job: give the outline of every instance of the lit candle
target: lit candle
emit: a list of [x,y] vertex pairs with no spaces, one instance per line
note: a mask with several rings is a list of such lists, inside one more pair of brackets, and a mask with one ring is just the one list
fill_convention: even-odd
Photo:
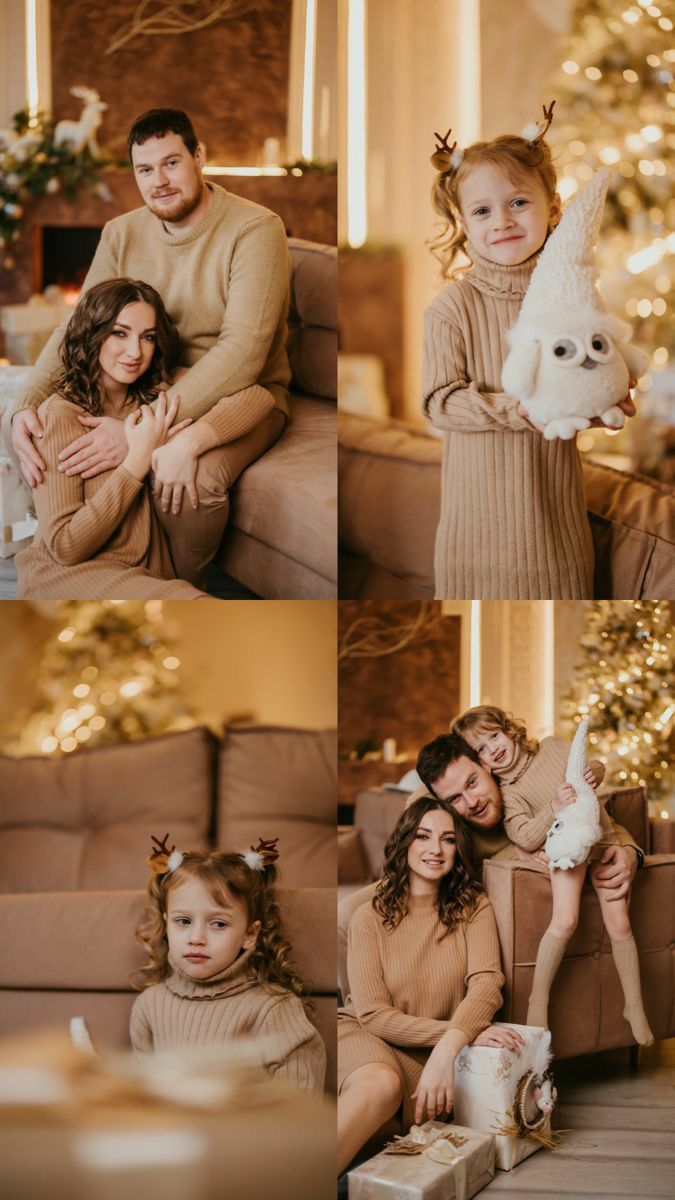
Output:
[[383,761],[387,763],[393,763],[396,761],[397,749],[396,739],[392,738],[386,738],[383,743]]

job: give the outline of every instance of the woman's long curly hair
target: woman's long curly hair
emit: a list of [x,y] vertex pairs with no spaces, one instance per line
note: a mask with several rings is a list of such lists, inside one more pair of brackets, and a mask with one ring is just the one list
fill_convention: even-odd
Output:
[[528,736],[524,721],[495,706],[487,705],[472,707],[467,710],[452,722],[451,731],[465,738],[467,733],[473,730],[488,731],[497,729],[501,731],[517,745],[535,754],[539,748],[539,742],[535,739]]
[[249,925],[259,920],[260,929],[255,946],[248,961],[247,970],[268,991],[289,990],[303,999],[305,990],[302,982],[290,965],[292,950],[283,933],[275,892],[276,868],[272,863],[261,871],[249,867],[240,854],[216,851],[212,852],[191,851],[184,854],[181,864],[175,871],[152,875],[148,885],[148,901],[145,919],[136,930],[136,938],[147,951],[149,962],[136,975],[138,991],[161,981],[170,973],[166,919],[168,893],[187,878],[194,878],[205,885],[216,904],[230,904],[233,898],[244,906]]
[[469,827],[447,802],[429,796],[420,798],[408,806],[400,818],[385,847],[383,872],[372,903],[387,928],[395,929],[407,912],[410,893],[408,850],[414,839],[421,821],[428,812],[438,809],[450,815],[453,819],[457,850],[453,868],[439,883],[437,901],[439,920],[449,932],[457,922],[467,919],[473,912],[483,889],[478,880],[478,871],[471,848]]
[[431,250],[440,263],[442,276],[446,279],[452,278],[455,259],[466,246],[467,238],[461,220],[460,185],[475,166],[487,163],[502,171],[517,186],[525,173],[535,173],[544,187],[549,203],[553,202],[557,187],[556,172],[550,149],[544,140],[531,142],[521,136],[503,135],[489,141],[475,142],[464,151],[460,164],[438,174],[432,188],[432,205],[444,223],[438,234],[430,243]]
[[100,380],[101,370],[99,359],[100,347],[111,333],[122,309],[133,302],[144,301],[153,308],[156,320],[154,353],[148,369],[128,387],[128,400],[144,404],[156,399],[160,382],[169,380],[179,357],[180,341],[178,330],[169,317],[159,294],[148,283],[123,278],[106,280],[92,287],[80,299],[66,329],[61,349],[62,369],[53,377],[52,386],[59,395],[81,407],[91,415],[100,415],[103,410],[105,393]]

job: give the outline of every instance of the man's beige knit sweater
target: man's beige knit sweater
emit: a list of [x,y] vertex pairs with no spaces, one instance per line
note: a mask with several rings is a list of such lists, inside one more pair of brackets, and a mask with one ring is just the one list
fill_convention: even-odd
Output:
[[575,441],[548,441],[517,413],[518,402],[501,391],[501,367],[507,350],[506,333],[516,318],[538,255],[517,266],[499,266],[468,249],[474,265],[461,280],[452,281],[435,299],[426,312],[422,408],[433,425],[444,433],[441,513],[435,551],[436,597],[443,599],[556,599],[593,597],[593,546],[586,512],[580,461]]
[[165,1049],[219,1045],[241,1038],[266,1039],[261,1046],[266,1070],[296,1088],[309,1092],[322,1092],[326,1067],[326,1050],[320,1034],[307,1017],[302,1001],[293,992],[282,990],[269,992],[248,974],[247,961],[251,953],[245,953],[225,970],[206,981],[194,981],[179,970],[173,970],[164,982],[147,988],[134,1001],[130,1021],[130,1035],[133,1048],[138,1052],[160,1051]]
[[[145,207],[107,222],[82,291],[106,279],[126,276],[149,283],[158,291],[181,336],[181,364],[191,369],[172,390],[181,396],[179,418],[197,418],[210,410],[216,401],[258,383],[273,393],[276,405],[287,413],[286,392],[290,374],[285,348],[289,282],[287,242],[281,219],[266,208],[230,194],[219,186],[207,184],[212,199],[202,220],[193,228],[173,234]],[[52,380],[60,368],[59,352],[66,322],[54,332],[36,363],[27,389],[17,401],[13,411],[37,406],[53,392]],[[221,430],[225,442],[247,433],[260,419],[245,397],[233,403],[228,430]]]

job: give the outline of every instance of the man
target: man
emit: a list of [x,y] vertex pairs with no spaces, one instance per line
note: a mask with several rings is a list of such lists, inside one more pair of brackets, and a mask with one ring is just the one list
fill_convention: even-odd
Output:
[[[503,804],[500,790],[496,778],[481,765],[478,755],[458,734],[449,733],[440,735],[422,748],[418,757],[417,771],[424,784],[409,796],[406,806],[423,796],[430,795],[448,802],[473,828],[472,844],[477,860],[481,863],[487,859],[518,859],[529,862],[541,870],[549,870],[543,850],[533,854],[522,850],[509,841],[502,824]],[[609,847],[599,861],[591,864],[589,874],[594,888],[608,889],[611,898],[618,899],[626,895],[643,856],[626,830],[613,822],[620,845]],[[350,895],[338,907],[338,982],[344,998],[348,994],[347,955],[347,928],[355,909],[372,900],[377,884],[372,884]]]
[[[151,109],[136,120],[128,136],[129,154],[144,207],[107,222],[82,291],[105,279],[128,276],[154,285],[181,334],[181,364],[188,369],[168,394],[181,396],[177,422],[191,417],[192,423],[157,450],[153,459],[155,504],[170,541],[177,575],[197,584],[218,547],[228,516],[228,491],[243,469],[275,443],[287,418],[286,391],[290,375],[285,349],[288,298],[288,260],[285,230],[279,217],[266,209],[203,181],[204,154],[188,117],[181,109]],[[43,431],[35,410],[51,392],[51,381],[58,368],[65,323],[56,330],[37,361],[28,387],[9,414],[11,445],[29,487],[40,483],[46,466],[36,445]],[[87,431],[61,453],[61,470],[87,479],[118,466],[127,452],[123,422],[107,417],[83,416],[79,419]],[[220,398],[229,397],[226,415],[215,430],[209,423],[209,411]],[[184,488],[191,503],[183,503]]]

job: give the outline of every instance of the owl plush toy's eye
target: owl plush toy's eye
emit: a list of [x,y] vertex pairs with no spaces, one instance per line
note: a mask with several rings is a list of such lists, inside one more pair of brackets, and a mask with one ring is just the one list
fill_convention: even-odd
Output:
[[598,361],[604,361],[611,357],[612,351],[612,345],[609,340],[604,334],[598,333],[592,333],[587,341],[587,348],[589,356]]
[[553,343],[552,350],[553,356],[561,363],[568,365],[573,365],[578,362],[583,360],[585,356],[585,351],[581,344],[570,338],[559,338]]

